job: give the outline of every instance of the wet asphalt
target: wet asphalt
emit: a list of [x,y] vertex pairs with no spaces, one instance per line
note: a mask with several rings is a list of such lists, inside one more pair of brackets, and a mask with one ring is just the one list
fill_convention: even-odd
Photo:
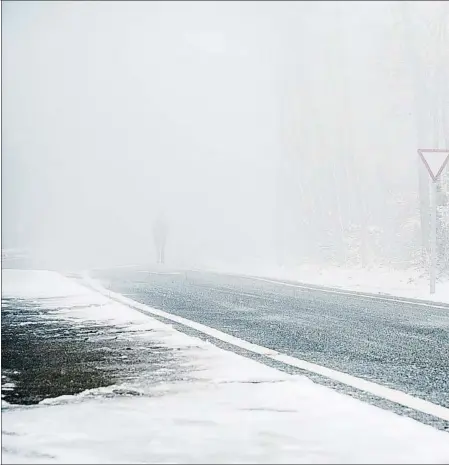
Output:
[[148,338],[149,329],[129,331],[128,326],[89,321],[60,318],[61,308],[46,308],[45,301],[2,298],[2,399],[9,404],[24,405],[31,405],[61,396],[78,394],[84,391],[118,385],[109,391],[107,396],[123,396],[146,395],[138,386],[145,385],[149,386],[175,380],[185,376],[176,352],[167,347],[158,345]]
[[[191,271],[163,270],[148,271],[124,268],[92,273],[105,287],[147,305],[195,321],[256,344],[393,388],[449,408],[449,306],[442,308],[349,295],[334,294],[315,288],[308,289],[286,286],[282,283],[268,283],[252,278]],[[439,427],[448,428],[447,422],[437,422]]]

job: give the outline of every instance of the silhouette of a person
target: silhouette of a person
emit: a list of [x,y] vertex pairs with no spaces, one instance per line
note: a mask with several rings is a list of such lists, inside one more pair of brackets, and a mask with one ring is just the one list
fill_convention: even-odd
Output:
[[153,225],[153,236],[156,250],[157,262],[159,264],[165,264],[165,249],[168,233],[168,225],[165,216],[161,214],[155,221]]

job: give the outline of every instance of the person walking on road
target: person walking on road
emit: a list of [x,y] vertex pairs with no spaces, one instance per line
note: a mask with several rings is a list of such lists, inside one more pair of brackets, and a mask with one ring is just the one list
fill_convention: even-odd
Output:
[[153,235],[156,251],[157,264],[165,264],[165,249],[168,233],[168,227],[166,219],[164,215],[160,214],[156,220],[153,225]]

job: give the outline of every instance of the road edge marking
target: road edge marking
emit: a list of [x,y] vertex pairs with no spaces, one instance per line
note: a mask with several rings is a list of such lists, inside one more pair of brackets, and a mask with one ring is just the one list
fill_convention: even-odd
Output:
[[255,276],[243,275],[233,275],[244,278],[259,281],[291,287],[332,294],[348,295],[350,296],[390,302],[395,302],[428,307],[449,310],[449,304],[445,304],[444,302],[439,302],[435,301],[435,304],[431,303],[428,301],[421,301],[418,299],[407,298],[398,296],[388,296],[362,293],[362,291],[353,291],[344,289],[320,287],[319,285],[315,285],[303,283],[293,283]]
[[185,326],[224,342],[268,358],[275,361],[313,373],[317,374],[383,399],[444,420],[449,422],[449,408],[444,407],[395,389],[388,387],[332,369],[297,358],[244,340],[202,324],[146,305],[107,289],[98,282],[91,278],[87,272],[83,272],[81,276],[87,285],[103,295],[126,305],[140,310],[148,314],[161,317],[165,319]]

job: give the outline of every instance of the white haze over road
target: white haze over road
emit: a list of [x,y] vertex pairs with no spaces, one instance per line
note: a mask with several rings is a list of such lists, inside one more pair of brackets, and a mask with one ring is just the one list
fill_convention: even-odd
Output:
[[446,48],[442,47],[446,6],[440,2],[316,2],[7,2],[3,2],[3,91],[4,247],[26,247],[42,266],[78,268],[153,261],[152,220],[163,211],[171,221],[166,262],[181,266],[298,264],[313,262],[414,264],[421,248],[418,192],[419,168],[416,151],[418,145],[432,146],[444,144],[444,110],[448,97]]
[[[7,297],[54,305],[56,314],[85,323],[119,325],[128,321],[129,338],[134,328],[151,328],[145,338],[178,351],[192,373],[193,382],[163,383],[164,396],[108,399],[100,388],[92,400],[86,393],[29,407],[4,405],[5,461],[123,461],[185,462],[237,460],[263,462],[448,462],[448,434],[338,393],[300,377],[281,372],[193,338],[66,279],[65,272],[135,265],[141,270],[174,273],[183,268],[248,273],[266,280],[281,278],[348,289],[422,298],[428,277],[429,219],[429,177],[417,153],[418,148],[449,148],[449,2],[445,2],[135,1],[2,1],[2,257],[10,253],[2,267],[36,268],[40,271],[3,270]],[[446,168],[438,185],[437,216],[438,284],[434,299],[447,302],[447,287],[441,283],[449,274],[449,172]],[[169,223],[165,267],[150,267],[156,260],[153,237],[154,219],[166,217]],[[194,306],[184,285],[181,303]],[[100,311],[88,305],[101,301]],[[401,344],[399,332],[393,343]]]
[[6,2],[4,6],[4,169],[8,176],[5,180],[5,242],[20,241],[56,266],[82,260],[98,263],[135,258],[152,253],[151,222],[160,210],[165,210],[171,222],[169,258],[183,260],[201,259],[220,254],[236,258],[244,252],[254,256],[270,247],[273,217],[275,157],[279,145],[278,114],[274,97],[276,68],[263,25],[266,15],[248,16],[251,9],[242,4],[194,4],[147,2],[100,2],[28,3]]

